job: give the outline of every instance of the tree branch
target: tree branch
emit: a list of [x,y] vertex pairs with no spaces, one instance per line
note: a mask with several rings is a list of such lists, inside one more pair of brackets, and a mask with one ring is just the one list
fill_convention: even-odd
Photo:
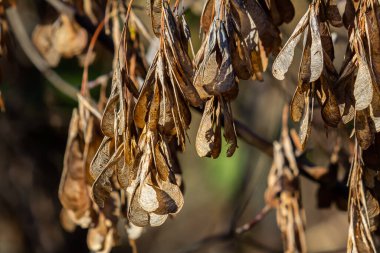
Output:
[[180,251],[182,253],[188,253],[196,251],[205,246],[211,244],[220,242],[227,241],[234,239],[236,236],[241,235],[249,231],[257,225],[272,209],[269,205],[265,205],[260,211],[254,218],[252,221],[241,226],[236,228],[232,227],[230,231],[227,231],[223,232],[213,235],[207,237],[199,241]]
[[265,205],[259,213],[255,216],[253,220],[235,229],[235,234],[239,235],[244,233],[250,230],[266,216],[272,209],[269,205]]
[[236,130],[237,136],[246,142],[246,143],[251,145],[255,147],[264,153],[271,157],[273,157],[273,147],[272,143],[266,140],[251,130],[249,127],[237,120],[234,120],[234,122]]

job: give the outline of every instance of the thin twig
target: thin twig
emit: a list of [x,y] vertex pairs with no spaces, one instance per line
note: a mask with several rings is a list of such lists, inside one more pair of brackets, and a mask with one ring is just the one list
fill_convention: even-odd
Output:
[[249,144],[255,147],[264,153],[271,157],[273,157],[273,148],[272,143],[266,140],[257,134],[252,131],[249,127],[237,120],[234,120],[234,122],[236,130],[237,135],[248,144]]
[[267,205],[265,205],[263,209],[255,216],[253,220],[235,229],[235,234],[239,235],[251,230],[254,226],[260,222],[272,209],[271,206]]
[[104,85],[104,83],[108,82],[109,79],[112,78],[113,73],[111,72],[104,74],[91,81],[88,81],[87,86],[87,88],[91,90],[92,89],[98,86]]
[[98,26],[96,30],[91,39],[85,58],[84,65],[84,69],[82,77],[81,92],[82,95],[84,95],[87,90],[88,80],[88,71],[90,63],[91,53],[92,53],[99,35],[100,35],[101,32],[105,24],[106,20],[103,19],[101,23]]

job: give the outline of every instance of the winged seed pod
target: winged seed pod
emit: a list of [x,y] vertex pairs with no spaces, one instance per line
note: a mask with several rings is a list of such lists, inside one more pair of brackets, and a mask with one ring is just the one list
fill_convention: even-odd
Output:
[[[293,60],[295,48],[304,34],[303,52],[298,77],[298,84],[291,103],[291,116],[294,122],[301,122],[299,135],[304,149],[310,133],[314,104],[314,97],[316,97],[321,107],[321,111],[322,117],[326,125],[332,127],[337,127],[341,119],[337,99],[337,83],[338,75],[333,65],[334,55],[334,51],[333,44],[329,27],[329,23],[333,23],[338,26],[338,17],[336,13],[335,8],[331,7],[331,1],[326,2],[321,0],[316,0],[311,3],[306,13],[301,19],[297,25],[293,33],[278,55],[273,64],[272,74],[278,79],[283,80],[285,74],[288,70]],[[329,13],[334,12],[335,14]]]
[[136,164],[133,171],[131,171],[129,187],[127,189],[129,200],[128,218],[134,224],[141,227],[149,225],[152,226],[158,226],[164,223],[169,214],[176,214],[181,210],[184,201],[181,189],[181,182],[176,175],[180,171],[173,159],[173,155],[166,140],[154,140],[150,132],[142,132],[138,146],[142,148],[136,160]]
[[274,157],[272,166],[268,176],[268,185],[265,194],[265,199],[268,205],[277,209],[277,213],[276,217],[278,226],[282,234],[284,252],[306,252],[305,221],[305,214],[302,206],[302,202],[299,178],[299,169],[298,169],[292,144],[289,134],[287,124],[287,114],[288,110],[284,110],[283,121],[283,126],[281,138],[281,142],[274,141]]
[[376,13],[380,10],[379,1],[360,1],[360,4],[352,4],[352,8],[356,8],[357,12],[352,25],[349,30],[349,46],[347,50],[345,62],[343,63],[338,84],[340,88],[339,107],[343,122],[346,124],[354,120],[356,138],[358,139],[359,144],[363,149],[367,149],[374,141],[375,133],[380,132],[380,94],[379,85],[380,67],[379,60],[380,51],[379,18]]
[[[269,15],[257,1],[233,0],[228,1],[208,0],[205,4],[201,18],[201,28],[205,35],[201,48],[197,54],[196,63],[198,71],[200,85],[201,87],[205,78],[212,78],[214,75],[209,76],[204,70],[201,66],[207,62],[211,52],[214,50],[215,42],[219,42],[223,38],[217,39],[217,36],[227,37],[225,43],[232,62],[235,75],[241,79],[246,80],[250,78],[262,80],[262,72],[266,70],[269,54],[278,52],[281,42],[280,33],[277,27],[273,24]],[[218,35],[221,31],[224,35]]]
[[[221,96],[213,96],[206,102],[205,108],[198,131],[196,138],[196,150],[199,156],[204,157],[204,156],[216,158],[220,155],[222,141],[221,138],[221,133],[222,121],[224,128],[224,136],[229,146],[227,152],[227,156],[232,156],[234,152],[237,147],[237,140],[236,133],[232,116],[232,112],[230,103]],[[223,109],[223,115],[220,114]]]
[[[206,156],[215,158],[219,156],[221,148],[221,117],[222,111],[225,116],[224,121],[227,127],[224,134],[227,141],[230,145],[227,152],[227,156],[232,156],[237,146],[236,134],[229,100],[237,95],[238,88],[228,44],[225,24],[222,21],[214,20],[210,29],[208,37],[204,39],[205,47],[209,49],[204,52],[203,59],[195,73],[195,84],[202,98],[208,98],[197,135],[196,142],[196,149],[199,156]],[[198,55],[203,52],[199,51]]]

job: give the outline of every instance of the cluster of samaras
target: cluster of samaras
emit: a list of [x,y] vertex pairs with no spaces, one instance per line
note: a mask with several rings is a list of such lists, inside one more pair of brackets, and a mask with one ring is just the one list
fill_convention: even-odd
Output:
[[[322,116],[327,126],[337,127],[340,122],[354,122],[354,134],[358,144],[350,181],[351,225],[349,245],[353,253],[375,251],[370,233],[376,228],[379,212],[377,197],[372,194],[378,181],[375,169],[379,169],[380,117],[380,8],[378,0],[347,1],[343,19],[334,0],[313,0],[286,44],[281,49],[280,24],[291,21],[294,15],[294,8],[290,0],[207,0],[201,15],[202,45],[192,60],[188,53],[192,48],[189,28],[177,2],[172,9],[166,0],[151,0],[149,6],[153,31],[159,40],[159,48],[150,66],[147,65],[139,33],[146,33],[135,14],[121,1],[108,1],[106,16],[112,24],[112,36],[116,47],[111,91],[107,99],[104,89],[98,103],[94,103],[87,90],[79,96],[79,109],[74,110],[71,122],[59,195],[64,208],[62,218],[67,228],[72,223],[89,228],[88,244],[93,251],[109,251],[117,240],[117,223],[123,221],[131,240],[138,237],[142,227],[162,225],[169,216],[177,214],[183,206],[183,182],[176,152],[184,150],[188,130],[191,120],[190,106],[204,109],[195,144],[198,156],[217,158],[222,150],[222,125],[225,139],[228,144],[227,156],[232,156],[238,146],[230,102],[237,97],[239,80],[261,80],[271,54],[278,55],[273,64],[273,76],[282,80],[293,59],[295,47],[303,39],[303,51],[298,78],[299,82],[290,106],[291,119],[301,121],[300,140],[304,148],[310,133],[315,96],[320,105]],[[281,142],[274,145],[275,162],[270,175],[267,198],[278,210],[277,220],[285,239],[298,243],[285,242],[287,252],[305,252],[302,207],[298,185],[298,170],[291,142],[287,134],[283,134]],[[347,26],[350,40],[341,74],[333,66],[334,49],[329,26]],[[373,180],[363,187],[363,173],[371,175]],[[367,205],[372,208],[371,216],[367,215]],[[120,23],[121,19],[126,20],[123,27]],[[282,189],[284,180],[288,188]],[[86,12],[91,17],[94,13]]]
[[[283,79],[293,59],[295,47],[303,37],[303,52],[298,75],[298,85],[291,103],[291,116],[294,121],[301,121],[300,132],[300,140],[303,147],[306,143],[310,132],[315,97],[320,105],[322,117],[327,126],[337,127],[340,122],[346,124],[353,123],[352,135],[355,142],[355,149],[351,166],[349,181],[349,216],[350,224],[348,244],[347,248],[348,252],[377,252],[371,234],[378,229],[380,211],[379,204],[380,197],[376,189],[380,185],[378,171],[380,167],[380,41],[380,4],[378,0],[368,0],[346,1],[344,12],[340,15],[337,5],[332,1],[314,0],[310,5],[308,10],[299,22],[295,30],[274,61],[272,72],[276,78]],[[344,25],[347,29],[349,41],[344,62],[340,74],[336,71],[333,64],[334,56],[334,49],[329,25],[339,27]]]
[[[301,19],[290,38],[277,57],[273,65],[273,75],[279,79],[283,79],[293,59],[295,48],[304,34],[303,53],[298,76],[298,85],[291,103],[291,116],[294,121],[301,121],[301,130],[300,135],[303,146],[305,144],[309,135],[313,110],[313,101],[315,96],[321,107],[321,114],[327,126],[336,127],[341,121],[346,124],[354,120],[356,138],[363,149],[367,149],[374,141],[375,133],[380,131],[380,69],[379,56],[380,50],[378,21],[379,17],[379,1],[348,1],[342,19],[336,5],[328,6],[322,1],[313,1],[305,15]],[[346,26],[349,34],[349,44],[341,72],[338,74],[333,65],[334,55],[334,49],[329,27],[330,24],[334,26]]]

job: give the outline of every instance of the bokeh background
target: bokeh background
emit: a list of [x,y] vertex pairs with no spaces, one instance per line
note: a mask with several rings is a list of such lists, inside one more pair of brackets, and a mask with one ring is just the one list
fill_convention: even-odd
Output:
[[[71,112],[76,103],[56,90],[33,65],[28,59],[11,33],[9,39],[10,45],[7,57],[1,59],[2,79],[0,86],[6,105],[6,112],[0,114],[0,253],[14,253],[29,252],[33,253],[88,252],[86,244],[86,231],[78,228],[72,233],[65,232],[58,221],[61,207],[58,198],[58,187],[62,169],[62,164]],[[281,239],[273,211],[248,233],[230,240],[210,240],[198,247],[201,240],[227,231],[236,210],[243,203],[248,203],[242,214],[238,217],[238,225],[249,222],[264,205],[263,197],[271,162],[269,157],[240,140],[238,149],[232,158],[226,158],[224,151],[217,160],[197,157],[194,146],[196,132],[201,117],[195,110],[189,134],[191,140],[185,152],[179,155],[186,185],[184,208],[174,219],[170,219],[160,228],[147,228],[137,243],[140,253],[194,252],[282,252]],[[264,75],[265,82],[244,81],[240,83],[240,93],[233,105],[234,116],[270,142],[279,137],[282,106],[289,101],[295,88],[302,45],[298,45],[295,60],[284,82],[276,81],[269,72]],[[346,213],[333,208],[327,209],[318,209],[316,199],[317,185],[302,178],[302,192],[307,221],[306,233],[309,252],[345,252],[347,225]],[[44,0],[17,0],[17,6],[25,26],[30,36],[36,25],[56,15],[55,11]],[[314,148],[309,157],[322,167],[328,163],[328,154],[333,146],[325,144],[334,140],[335,132],[330,129],[327,136],[317,111],[314,120],[317,126],[313,131],[309,146]],[[62,60],[55,71],[74,86],[79,87],[83,69],[76,59]],[[90,69],[90,79],[109,72],[112,66],[112,55],[102,45],[96,45],[96,58]],[[185,3],[191,6],[186,13],[192,32],[195,49],[199,48],[200,40],[198,35],[199,17],[204,0],[195,1],[189,0]],[[284,43],[307,8],[308,0],[294,0],[296,15],[292,23],[281,26]],[[335,63],[338,70],[342,61],[347,43],[345,29],[338,29],[334,31],[336,58]],[[122,240],[120,245],[111,252],[131,252],[126,240]],[[146,10],[135,10],[144,22],[150,23]],[[140,6],[146,5],[142,0]]]

